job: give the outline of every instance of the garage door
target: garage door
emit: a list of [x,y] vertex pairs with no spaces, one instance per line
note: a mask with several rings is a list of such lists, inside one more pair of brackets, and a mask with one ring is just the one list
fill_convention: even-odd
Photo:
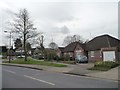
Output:
[[115,51],[104,51],[103,54],[103,61],[114,61],[115,59]]

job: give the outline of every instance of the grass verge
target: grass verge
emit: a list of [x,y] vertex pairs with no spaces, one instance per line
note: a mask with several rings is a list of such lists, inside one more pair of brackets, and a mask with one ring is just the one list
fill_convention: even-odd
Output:
[[[48,61],[38,61],[31,59],[33,58],[28,58],[28,60],[27,61],[23,61],[25,60],[21,58],[21,59],[12,60],[11,63],[16,64],[25,64],[38,65],[43,65],[47,66],[60,67],[66,67],[68,65],[60,64]],[[3,61],[3,63],[9,63],[9,61]]]

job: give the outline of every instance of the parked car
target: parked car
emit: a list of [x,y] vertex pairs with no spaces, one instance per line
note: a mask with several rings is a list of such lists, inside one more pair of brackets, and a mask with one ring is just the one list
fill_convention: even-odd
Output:
[[77,62],[78,63],[88,63],[88,60],[86,56],[82,55],[77,55],[75,59]]

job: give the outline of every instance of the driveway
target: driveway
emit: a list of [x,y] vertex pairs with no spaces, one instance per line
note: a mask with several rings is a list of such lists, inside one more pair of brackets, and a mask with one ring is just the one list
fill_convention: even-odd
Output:
[[98,72],[99,71],[95,71],[89,70],[87,69],[94,66],[94,63],[79,63],[81,64],[73,65],[68,65],[68,67],[73,68],[72,70],[67,73],[70,73],[82,75],[86,75],[85,74]]

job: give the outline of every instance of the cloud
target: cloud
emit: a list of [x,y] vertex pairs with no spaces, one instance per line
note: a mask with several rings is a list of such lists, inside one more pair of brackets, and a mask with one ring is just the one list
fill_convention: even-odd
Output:
[[60,28],[60,32],[64,34],[68,34],[70,31],[68,27],[64,25],[64,26]]
[[57,27],[51,27],[51,29],[49,30],[51,33],[60,34],[66,34],[70,33],[70,29],[65,25],[60,27],[55,26]]

